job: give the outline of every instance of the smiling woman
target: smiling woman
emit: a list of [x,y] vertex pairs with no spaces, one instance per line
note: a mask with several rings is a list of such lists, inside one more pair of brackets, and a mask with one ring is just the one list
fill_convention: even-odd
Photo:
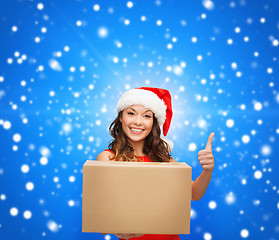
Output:
[[[98,155],[97,160],[104,161],[132,161],[155,162],[175,162],[170,153],[172,149],[166,140],[160,137],[161,131],[160,127],[163,126],[163,135],[166,136],[171,123],[172,113],[171,98],[170,94],[167,90],[163,89],[144,87],[137,89],[132,89],[122,95],[117,105],[118,115],[109,128],[109,132],[114,139],[109,143],[109,148]],[[192,200],[198,201],[204,194],[209,184],[214,166],[214,158],[212,154],[212,144],[214,133],[211,133],[206,146],[204,150],[199,151],[199,155],[198,159],[204,170],[197,179],[192,184]],[[178,234],[172,235],[165,235],[153,234],[137,235],[133,233],[129,234],[122,234],[114,233],[121,239],[146,240],[169,240],[180,239]]]
[[[170,94],[167,90],[154,88],[141,88],[139,89],[133,89],[123,94],[117,105],[118,115],[109,128],[110,133],[114,140],[109,144],[109,148],[98,155],[97,160],[106,161],[132,161],[155,162],[173,162],[174,160],[170,154],[170,149],[166,141],[161,138],[161,130],[160,128],[163,124],[163,132],[165,137],[167,134],[172,116],[171,102],[171,98]],[[114,233],[119,239],[156,240],[179,240],[179,235],[177,234],[172,235],[152,234],[136,234],[132,233],[128,234]]]

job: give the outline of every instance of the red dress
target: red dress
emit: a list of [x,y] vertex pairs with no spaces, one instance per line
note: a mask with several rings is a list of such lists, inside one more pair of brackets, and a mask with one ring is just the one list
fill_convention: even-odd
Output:
[[[129,238],[132,240],[180,240],[179,235],[161,234],[146,234],[142,236],[134,238]],[[152,162],[152,160],[147,156],[137,156],[139,159],[145,162]],[[107,149],[104,151],[111,151],[109,152],[113,153],[111,150]],[[120,238],[119,238],[119,240],[125,240]]]

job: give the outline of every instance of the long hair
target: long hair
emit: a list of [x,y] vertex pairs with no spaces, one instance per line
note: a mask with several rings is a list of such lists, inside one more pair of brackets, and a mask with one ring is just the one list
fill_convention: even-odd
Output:
[[[114,139],[110,141],[108,148],[113,151],[114,155],[110,160],[123,161],[141,161],[138,157],[134,155],[134,150],[122,128],[122,124],[120,120],[124,111],[121,111],[116,118],[111,124],[109,128],[109,133]],[[152,129],[148,136],[146,137],[144,142],[143,153],[149,157],[153,162],[170,162],[171,156],[167,146],[167,143],[160,138],[161,131],[157,120],[153,112],[153,124]]]

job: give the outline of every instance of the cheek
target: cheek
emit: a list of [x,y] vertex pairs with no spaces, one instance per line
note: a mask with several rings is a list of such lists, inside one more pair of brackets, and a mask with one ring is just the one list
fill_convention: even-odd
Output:
[[151,130],[153,126],[153,121],[149,121],[147,124],[148,128],[151,128],[148,130],[152,131]]
[[122,127],[126,126],[127,127],[130,123],[129,119],[128,118],[124,118],[123,120],[122,118]]

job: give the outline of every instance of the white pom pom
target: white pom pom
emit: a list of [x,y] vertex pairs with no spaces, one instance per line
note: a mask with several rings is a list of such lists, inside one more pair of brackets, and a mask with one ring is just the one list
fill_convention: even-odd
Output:
[[161,137],[161,139],[165,141],[167,143],[169,151],[170,153],[172,151],[174,146],[173,142],[169,139],[168,139],[165,137]]

